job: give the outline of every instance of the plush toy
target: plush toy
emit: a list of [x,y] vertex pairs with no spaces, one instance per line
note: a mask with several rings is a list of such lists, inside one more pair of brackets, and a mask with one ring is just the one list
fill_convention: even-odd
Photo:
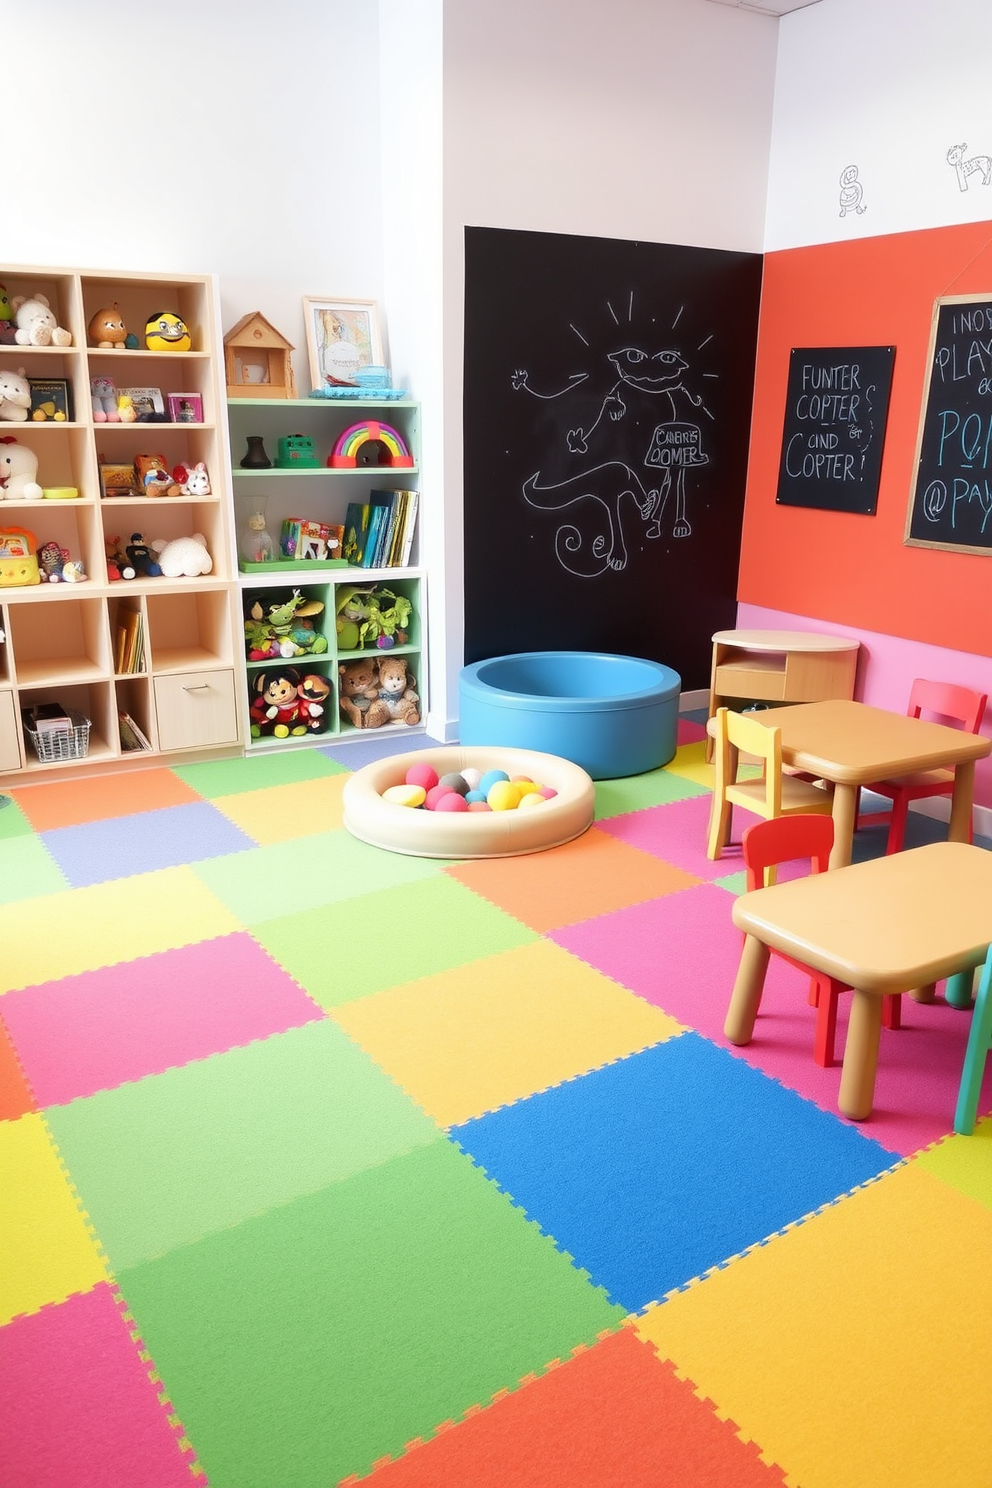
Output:
[[305,735],[308,731],[308,723],[299,694],[300,676],[294,668],[281,668],[259,672],[254,680],[254,696],[250,707],[251,733],[254,738],[270,735],[281,738]]
[[170,541],[161,539],[152,542],[151,547],[156,554],[162,575],[168,578],[193,577],[209,574],[213,568],[212,560],[206,546],[206,539],[202,534],[196,533],[188,537],[181,537]]
[[132,398],[126,394],[119,394],[117,398],[117,418],[119,422],[128,424],[138,421],[139,416],[134,406]]
[[38,457],[27,447],[17,443],[13,436],[5,436],[0,439],[0,497],[9,500],[35,500],[43,497],[43,489],[37,482]]
[[131,541],[126,547],[126,552],[129,563],[134,569],[138,577],[156,577],[161,576],[162,571],[149,546],[145,544],[141,533],[136,532],[131,534]]
[[91,346],[102,349],[112,349],[125,346],[128,334],[118,305],[114,303],[112,307],[103,307],[95,312],[88,325],[88,335]]
[[127,580],[135,578],[137,572],[120,548],[120,537],[115,535],[105,537],[105,546],[108,577],[109,581]]
[[320,674],[304,674],[299,687],[299,693],[307,720],[308,731],[318,733],[326,731],[330,721],[326,711],[326,706],[331,695],[331,686],[327,678]]
[[95,376],[91,378],[91,403],[93,420],[97,423],[119,422],[118,403],[115,385],[111,377]]
[[365,599],[374,586],[362,586],[343,585],[336,592],[336,627],[339,650],[358,650],[361,643],[361,626],[369,613]]
[[204,462],[200,461],[193,465],[184,462],[173,468],[173,480],[179,482],[181,494],[188,496],[209,496],[212,492],[208,473]]
[[342,718],[357,728],[365,727],[365,718],[374,700],[378,699],[378,674],[375,660],[370,658],[359,658],[339,665],[339,710]]
[[11,300],[17,327],[14,341],[21,346],[69,346],[72,342],[71,333],[58,325],[57,318],[44,295],[38,294],[32,297],[16,296]]
[[421,720],[417,705],[419,698],[413,687],[413,678],[409,676],[405,659],[401,657],[383,657],[378,662],[378,687],[376,701],[372,702],[366,716],[365,728],[375,728],[396,720],[412,726]]
[[322,654],[328,650],[327,638],[315,629],[313,617],[323,612],[324,606],[322,601],[306,597],[294,589],[288,600],[269,603],[267,607],[259,597],[250,603],[245,624],[245,633],[249,648],[249,659],[258,660],[280,655],[286,658]]
[[6,287],[0,283],[0,345],[15,345],[16,324],[14,320],[14,311],[7,294]]
[[134,465],[137,483],[144,495],[149,497],[164,496],[179,496],[180,486],[169,473],[164,456],[160,454],[139,454],[135,456]]
[[22,422],[28,420],[31,400],[30,385],[23,367],[16,371],[0,368],[0,419],[15,422]]
[[186,323],[174,312],[163,311],[154,313],[148,320],[145,327],[145,343],[148,350],[163,351],[188,351],[191,347],[191,338]]
[[64,550],[58,542],[52,540],[41,545],[37,551],[38,565],[48,582],[61,582],[63,564],[67,562],[69,557],[68,550]]

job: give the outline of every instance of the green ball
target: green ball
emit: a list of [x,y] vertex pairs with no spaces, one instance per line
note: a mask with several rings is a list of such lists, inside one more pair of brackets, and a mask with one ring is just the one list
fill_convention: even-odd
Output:
[[358,624],[353,621],[337,621],[338,648],[345,651],[358,649],[359,645],[360,633]]

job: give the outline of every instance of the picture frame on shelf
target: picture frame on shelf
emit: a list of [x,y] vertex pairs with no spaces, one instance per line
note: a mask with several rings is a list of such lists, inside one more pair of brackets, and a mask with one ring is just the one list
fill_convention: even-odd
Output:
[[376,301],[305,296],[303,301],[311,383],[314,389],[337,384],[352,385],[357,372],[368,366],[381,365],[385,362],[383,335]]
[[203,420],[203,402],[200,393],[184,392],[167,394],[169,418],[172,423],[192,423],[201,424]]
[[29,378],[30,398],[29,421],[36,422],[73,422],[72,390],[70,382],[63,378]]
[[122,387],[117,389],[118,398],[129,398],[137,420],[141,422],[164,422],[167,418],[164,398],[160,389],[156,387]]

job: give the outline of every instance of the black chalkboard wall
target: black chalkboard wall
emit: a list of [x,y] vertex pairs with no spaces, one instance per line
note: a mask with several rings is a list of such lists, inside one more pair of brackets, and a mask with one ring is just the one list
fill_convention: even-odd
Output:
[[921,418],[916,479],[908,514],[905,540],[909,545],[945,548],[977,553],[992,553],[992,299],[946,297],[935,302],[928,379]]
[[875,514],[894,355],[893,346],[849,348],[807,348],[791,350],[781,459],[776,500],[779,504],[863,514]]
[[761,273],[761,255],[607,239],[470,227],[467,231],[464,400],[465,662],[528,650],[601,650],[645,657],[675,667],[686,690],[708,685],[712,632],[734,625]]

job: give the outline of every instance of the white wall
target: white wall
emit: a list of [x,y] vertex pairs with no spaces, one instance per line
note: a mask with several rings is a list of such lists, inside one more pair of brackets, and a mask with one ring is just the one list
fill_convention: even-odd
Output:
[[[114,13],[83,0],[46,0],[44,7],[4,6],[4,103],[6,118],[22,120],[21,134],[5,150],[2,262],[219,274],[224,328],[257,308],[297,346],[294,367],[301,390],[309,389],[301,299],[304,294],[382,298],[383,246],[379,157],[378,21],[376,7],[351,0],[179,0]],[[43,32],[43,56],[30,66],[18,59],[35,54],[39,29]]]
[[[987,185],[978,171],[969,175],[965,192],[946,157],[949,147],[965,143],[968,157],[992,155],[992,110],[989,106],[989,71],[992,54],[992,7],[987,0],[823,0],[780,21],[765,244],[767,250],[962,223],[992,217],[992,177]],[[856,165],[864,210],[841,213],[839,176],[846,166]]]

